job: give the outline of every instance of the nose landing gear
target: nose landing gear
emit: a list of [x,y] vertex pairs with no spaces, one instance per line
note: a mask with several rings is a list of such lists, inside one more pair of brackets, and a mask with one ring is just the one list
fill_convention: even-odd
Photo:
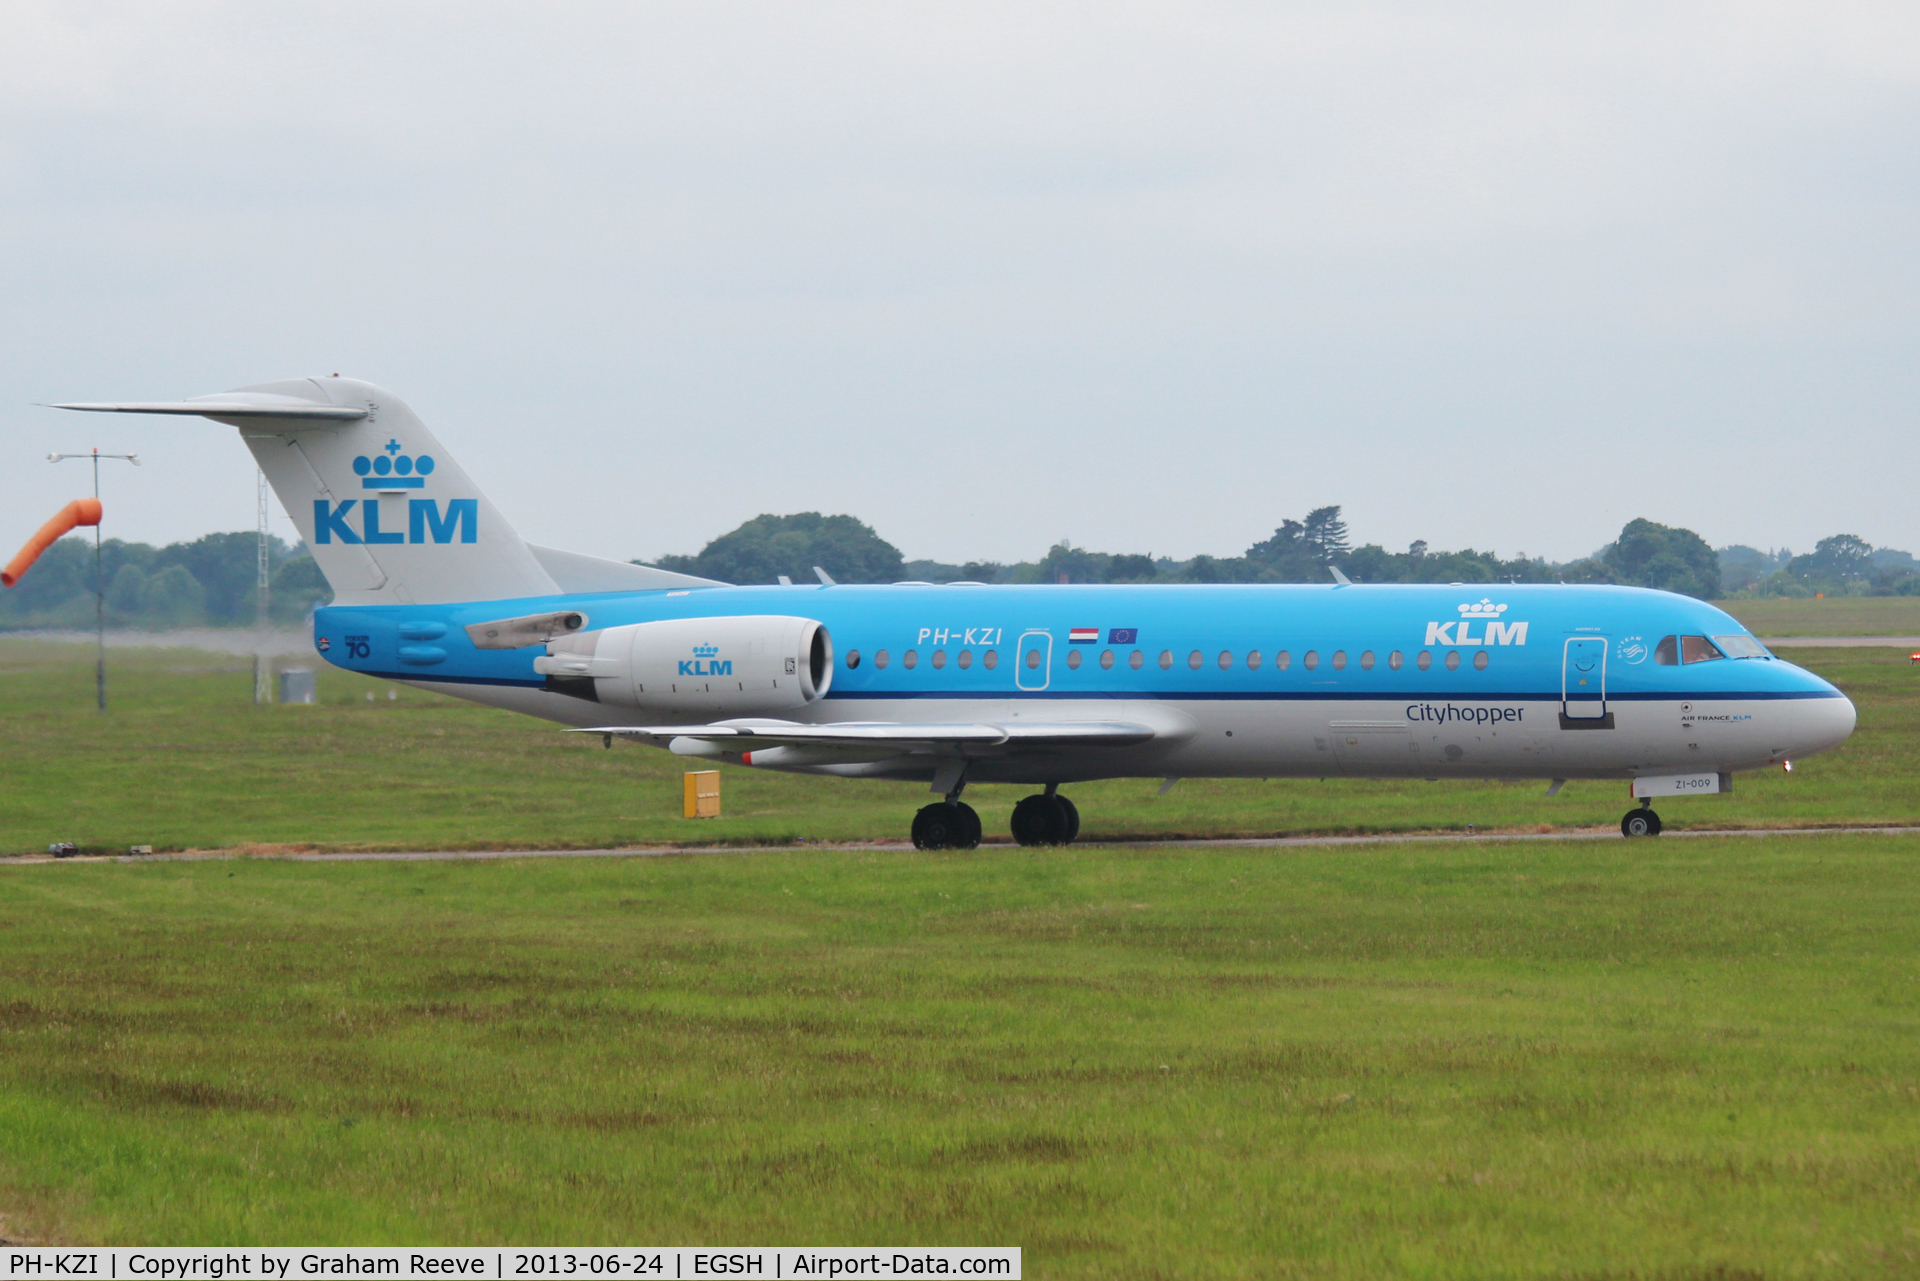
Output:
[[1641,836],[1658,836],[1662,830],[1662,824],[1659,817],[1648,804],[1627,812],[1620,823],[1622,835],[1629,838]]

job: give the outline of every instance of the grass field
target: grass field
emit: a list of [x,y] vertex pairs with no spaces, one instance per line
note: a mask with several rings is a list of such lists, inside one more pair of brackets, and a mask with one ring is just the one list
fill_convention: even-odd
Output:
[[1030,1277],[1847,1277],[1920,1274],[1920,841],[1884,835],[1312,848],[990,850],[968,855],[789,850],[622,860],[314,865],[263,859],[0,867],[0,1236],[47,1241],[1021,1244]]
[[[253,707],[249,662],[188,651],[118,650],[110,657],[111,710],[103,717],[93,709],[92,652],[86,647],[0,639],[1,854],[41,851],[58,839],[107,853],[138,843],[167,849],[296,846],[316,848],[539,848],[671,843],[901,840],[925,791],[920,785],[807,778],[725,769],[723,819],[691,822],[680,817],[681,760],[659,751],[567,734],[548,724],[322,668],[319,706]],[[1542,784],[1350,780],[1186,781],[1162,798],[1154,780],[1126,780],[1073,787],[1088,840],[1163,835],[1263,835],[1608,827],[1629,807],[1623,784],[1575,782],[1549,800]],[[1920,817],[1913,744],[1920,739],[1920,671],[1898,649],[1795,650],[1793,658],[1836,681],[1860,707],[1860,728],[1842,750],[1804,762],[1796,772],[1740,775],[1733,795],[1672,801],[1661,809],[1670,827],[1901,823]],[[1028,788],[981,786],[967,791],[993,836],[1004,838],[1011,805]]]
[[1837,597],[1825,599],[1778,599],[1714,602],[1760,636],[1920,636],[1920,597]]

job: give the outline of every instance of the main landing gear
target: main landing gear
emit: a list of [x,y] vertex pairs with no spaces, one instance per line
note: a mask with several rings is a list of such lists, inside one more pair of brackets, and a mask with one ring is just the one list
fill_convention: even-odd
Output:
[[[1056,785],[1049,785],[1044,793],[1027,796],[1014,807],[1010,825],[1015,841],[1023,846],[1070,844],[1076,837],[1081,826],[1077,809],[1067,797],[1058,794]],[[957,790],[945,799],[919,809],[911,825],[914,847],[923,850],[977,848],[982,838],[982,823],[972,807],[958,800]]]
[[923,850],[978,847],[982,836],[982,823],[972,807],[954,798],[925,806],[916,813],[912,826],[912,837],[915,848]]
[[1010,827],[1015,840],[1023,846],[1070,844],[1078,834],[1080,823],[1077,809],[1068,798],[1059,794],[1051,784],[1044,793],[1031,795],[1017,803],[1012,813]]
[[1661,820],[1648,803],[1627,812],[1620,825],[1624,837],[1658,836],[1662,830]]

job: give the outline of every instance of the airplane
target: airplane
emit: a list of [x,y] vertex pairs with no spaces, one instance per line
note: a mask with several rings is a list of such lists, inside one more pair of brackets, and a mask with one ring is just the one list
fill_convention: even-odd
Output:
[[337,375],[263,383],[186,401],[57,405],[66,410],[202,416],[238,429],[335,594],[312,620],[315,650],[337,667],[555,721],[576,731],[651,744],[690,760],[811,774],[924,782],[936,798],[915,813],[911,835],[921,849],[977,847],[983,822],[961,795],[971,782],[1037,786],[1011,810],[1010,833],[1022,845],[1070,844],[1081,822],[1062,785],[1107,778],[1308,777],[1544,779],[1624,780],[1637,803],[1620,821],[1627,837],[1659,835],[1654,799],[1728,792],[1734,773],[1784,765],[1840,745],[1855,728],[1855,705],[1825,679],[1774,656],[1735,619],[1706,602],[1656,590],[1594,585],[1367,585],[1338,580],[1324,585],[841,585],[818,569],[815,582],[743,587],[526,543],[409,408],[385,389]]

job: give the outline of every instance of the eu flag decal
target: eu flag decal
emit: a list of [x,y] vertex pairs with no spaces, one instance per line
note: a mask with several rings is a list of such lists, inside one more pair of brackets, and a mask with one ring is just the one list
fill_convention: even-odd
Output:
[[1108,645],[1131,645],[1137,643],[1137,628],[1114,628],[1108,632]]
[[1099,639],[1099,629],[1095,627],[1074,627],[1069,630],[1069,644],[1097,644]]

